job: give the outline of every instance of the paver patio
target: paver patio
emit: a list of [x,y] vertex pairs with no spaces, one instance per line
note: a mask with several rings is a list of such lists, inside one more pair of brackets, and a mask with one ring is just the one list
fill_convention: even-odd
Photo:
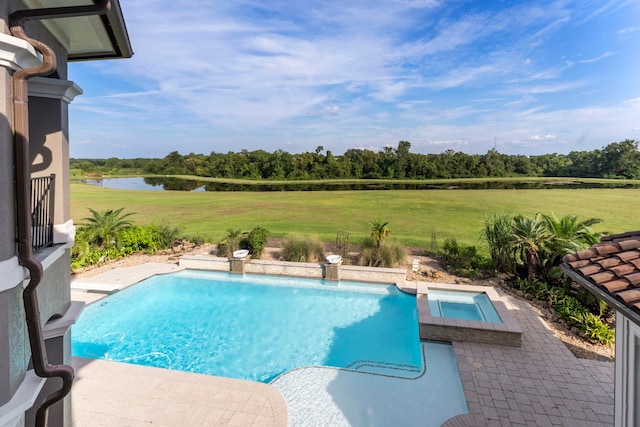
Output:
[[614,363],[576,358],[554,334],[526,301],[522,301],[506,295],[503,299],[523,330],[522,347],[518,348],[471,343],[454,343],[454,349],[469,411],[468,415],[459,416],[449,421],[448,426],[514,426],[526,425],[549,426],[601,426],[614,425]]

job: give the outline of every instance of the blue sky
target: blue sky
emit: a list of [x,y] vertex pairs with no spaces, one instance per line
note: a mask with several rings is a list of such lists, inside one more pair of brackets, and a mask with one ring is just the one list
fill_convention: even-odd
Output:
[[69,77],[85,90],[70,106],[70,155],[77,158],[136,157],[163,157],[171,151],[202,153],[263,149],[269,151],[281,149],[294,153],[313,151],[318,145],[339,155],[350,148],[381,149],[402,140],[410,141],[412,153],[439,153],[448,149],[473,154],[495,148],[502,153],[534,155],[596,149],[627,138],[640,140],[640,1],[632,0],[497,1],[417,0],[326,0],[322,1],[246,0],[155,0],[151,2],[120,0],[135,54],[132,59],[75,63],[69,65]]

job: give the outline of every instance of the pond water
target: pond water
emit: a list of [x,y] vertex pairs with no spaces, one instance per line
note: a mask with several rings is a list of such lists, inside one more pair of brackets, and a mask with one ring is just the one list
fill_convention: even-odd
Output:
[[267,182],[257,184],[253,183],[244,184],[203,181],[170,177],[166,178],[162,177],[147,178],[137,177],[125,178],[101,178],[78,180],[86,184],[124,190],[137,190],[213,192],[228,191],[250,191],[255,192],[284,191],[343,191],[366,190],[444,190],[467,189],[556,189],[560,188],[569,189],[602,188],[640,188],[638,184],[631,184],[624,181],[603,183],[570,179],[563,181],[529,181],[525,179],[518,181],[455,182],[443,183],[400,182],[396,183],[385,182],[375,183],[313,183],[302,181],[297,181],[285,184],[274,184]]

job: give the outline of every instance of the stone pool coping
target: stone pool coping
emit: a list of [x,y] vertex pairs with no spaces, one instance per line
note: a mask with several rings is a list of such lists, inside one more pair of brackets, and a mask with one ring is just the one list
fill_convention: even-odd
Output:
[[[505,305],[499,293],[492,287],[482,286],[417,282],[416,291],[420,331],[420,338],[425,340],[466,342],[465,341],[520,347],[522,331],[516,319]],[[503,323],[444,318],[432,316],[428,301],[428,289],[440,290],[486,293]]]
[[182,268],[216,271],[254,274],[283,275],[330,280],[355,281],[377,283],[394,284],[401,288],[406,281],[406,270],[394,268],[377,268],[340,264],[294,262],[284,261],[254,260],[248,258],[238,259],[219,257],[206,254],[181,256],[179,264]]

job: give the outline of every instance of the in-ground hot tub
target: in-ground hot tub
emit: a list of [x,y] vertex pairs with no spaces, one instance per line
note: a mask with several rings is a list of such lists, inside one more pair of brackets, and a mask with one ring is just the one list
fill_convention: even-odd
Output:
[[428,301],[432,317],[438,317],[477,321],[502,323],[502,321],[486,292],[479,292],[457,291],[438,289],[430,289],[428,292]]
[[421,339],[444,341],[467,341],[514,346],[520,346],[522,332],[515,318],[510,314],[501,297],[495,289],[491,287],[449,284],[423,283],[418,283],[417,296]]

